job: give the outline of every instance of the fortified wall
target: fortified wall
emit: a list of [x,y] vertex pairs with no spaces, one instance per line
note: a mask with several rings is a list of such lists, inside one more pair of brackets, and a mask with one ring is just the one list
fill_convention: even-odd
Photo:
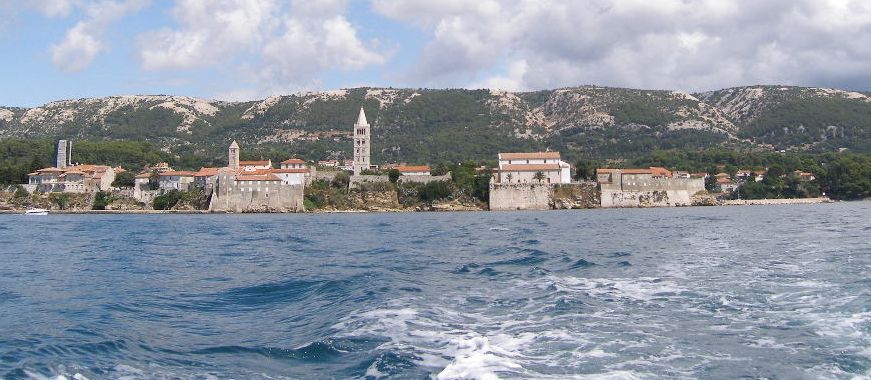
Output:
[[444,181],[448,181],[452,180],[452,176],[451,171],[445,174],[440,176],[424,175],[401,175],[398,179],[398,183],[413,183],[426,184],[432,182]]
[[526,210],[542,210],[599,207],[595,183],[548,184],[526,183],[499,183],[491,182],[490,189],[489,205],[491,211]]
[[692,197],[697,193],[705,190],[703,178],[669,178],[653,177],[649,174],[635,174],[621,173],[618,169],[606,175],[598,174],[601,192],[601,207],[607,208],[622,207],[664,207],[689,206],[693,204]]
[[218,174],[208,210],[215,212],[301,212],[305,211],[304,204],[304,185],[284,185],[280,182],[252,181],[236,181],[235,174],[228,171],[222,171]]

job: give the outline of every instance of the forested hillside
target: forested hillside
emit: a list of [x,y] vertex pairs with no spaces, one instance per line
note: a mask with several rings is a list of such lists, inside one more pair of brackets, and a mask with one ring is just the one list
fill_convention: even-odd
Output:
[[692,95],[676,92],[609,88],[589,86],[533,92],[449,89],[445,90],[361,88],[273,97],[253,102],[223,102],[176,96],[126,96],[58,101],[34,108],[0,108],[0,139],[71,139],[77,141],[137,141],[182,162],[220,162],[231,139],[238,140],[248,158],[298,155],[312,160],[350,158],[352,127],[360,107],[364,108],[373,127],[373,161],[430,163],[493,159],[498,151],[555,149],[562,151],[567,158],[631,158],[666,149],[696,150],[709,148],[824,152],[845,148],[860,152],[871,152],[871,100],[866,94],[827,89],[767,86],[743,87]]

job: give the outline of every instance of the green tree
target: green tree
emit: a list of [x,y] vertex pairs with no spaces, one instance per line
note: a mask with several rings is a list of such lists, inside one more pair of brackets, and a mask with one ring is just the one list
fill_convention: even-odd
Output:
[[541,171],[539,171],[534,174],[533,179],[537,180],[540,184],[546,177],[545,174]]
[[105,210],[108,205],[112,202],[112,195],[107,192],[100,191],[96,193],[92,207],[93,210]]
[[578,160],[575,164],[575,178],[580,181],[585,180],[596,180],[596,170],[598,165],[594,162],[589,160]]
[[18,199],[26,198],[30,195],[27,191],[23,186],[18,185],[16,188],[15,192],[13,194],[13,198]]
[[150,175],[149,177],[148,186],[150,190],[158,190],[160,186],[160,176],[158,171],[157,170],[153,170]]
[[332,180],[331,185],[336,188],[345,189],[349,188],[350,180],[350,176],[347,172],[341,171],[336,174]]
[[391,183],[396,183],[401,175],[401,173],[396,169],[390,169],[387,174],[389,179]]
[[49,196],[49,200],[54,204],[61,210],[65,210],[69,203],[70,197],[70,193],[51,193]]
[[418,193],[421,201],[430,202],[449,197],[452,193],[450,185],[448,181],[434,181],[421,186],[418,190]]
[[117,173],[115,178],[113,182],[112,181],[112,186],[119,188],[132,188],[135,183],[135,176],[136,176],[133,172],[129,171],[125,171],[120,173]]
[[168,210],[175,206],[181,199],[182,195],[180,191],[176,190],[171,190],[157,197],[153,201],[153,208],[156,210]]

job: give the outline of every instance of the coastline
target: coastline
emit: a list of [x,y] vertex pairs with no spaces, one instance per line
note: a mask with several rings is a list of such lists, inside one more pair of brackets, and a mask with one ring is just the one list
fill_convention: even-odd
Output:
[[[208,214],[281,214],[281,212],[251,212],[237,213],[220,211],[198,210],[49,210],[49,214],[72,215],[152,215],[175,214],[183,215]],[[685,206],[680,208],[689,207],[693,208],[698,207],[707,208],[711,207],[734,206],[795,205],[808,204],[819,204],[845,202],[820,197],[820,198],[778,199],[738,200],[729,200],[716,205],[703,205]],[[288,214],[348,214],[377,213],[442,212],[491,212],[486,209],[431,209],[427,210],[419,209],[398,209],[394,210],[384,209],[382,210],[319,210]],[[0,215],[22,215],[25,210],[0,210]],[[610,209],[620,209],[595,207],[591,208],[575,209],[579,210]],[[869,200],[856,200],[860,202]],[[659,208],[670,208],[668,207],[655,207]],[[557,211],[555,210],[542,210],[546,211]]]
[[760,205],[778,205],[801,204],[811,204],[830,203],[834,203],[835,201],[827,197],[819,197],[817,198],[806,198],[784,199],[766,199],[744,200],[730,200],[724,201],[723,206],[737,206]]

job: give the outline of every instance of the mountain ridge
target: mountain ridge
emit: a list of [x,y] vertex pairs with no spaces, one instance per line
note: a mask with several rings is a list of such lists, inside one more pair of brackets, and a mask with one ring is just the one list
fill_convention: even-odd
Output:
[[735,87],[691,94],[677,91],[585,86],[536,91],[441,89],[356,88],[273,96],[258,100],[233,102],[172,95],[131,95],[61,100],[30,108],[0,106],[0,138],[46,138],[148,140],[166,151],[191,150],[216,154],[230,138],[254,148],[284,149],[292,153],[312,155],[311,159],[346,158],[350,148],[350,132],[358,107],[365,107],[373,127],[374,156],[381,161],[400,160],[426,162],[441,159],[483,159],[502,149],[559,149],[571,156],[609,157],[670,148],[706,148],[720,146],[732,148],[822,150],[844,147],[861,151],[871,151],[871,96],[860,92],[823,88],[768,85]]

